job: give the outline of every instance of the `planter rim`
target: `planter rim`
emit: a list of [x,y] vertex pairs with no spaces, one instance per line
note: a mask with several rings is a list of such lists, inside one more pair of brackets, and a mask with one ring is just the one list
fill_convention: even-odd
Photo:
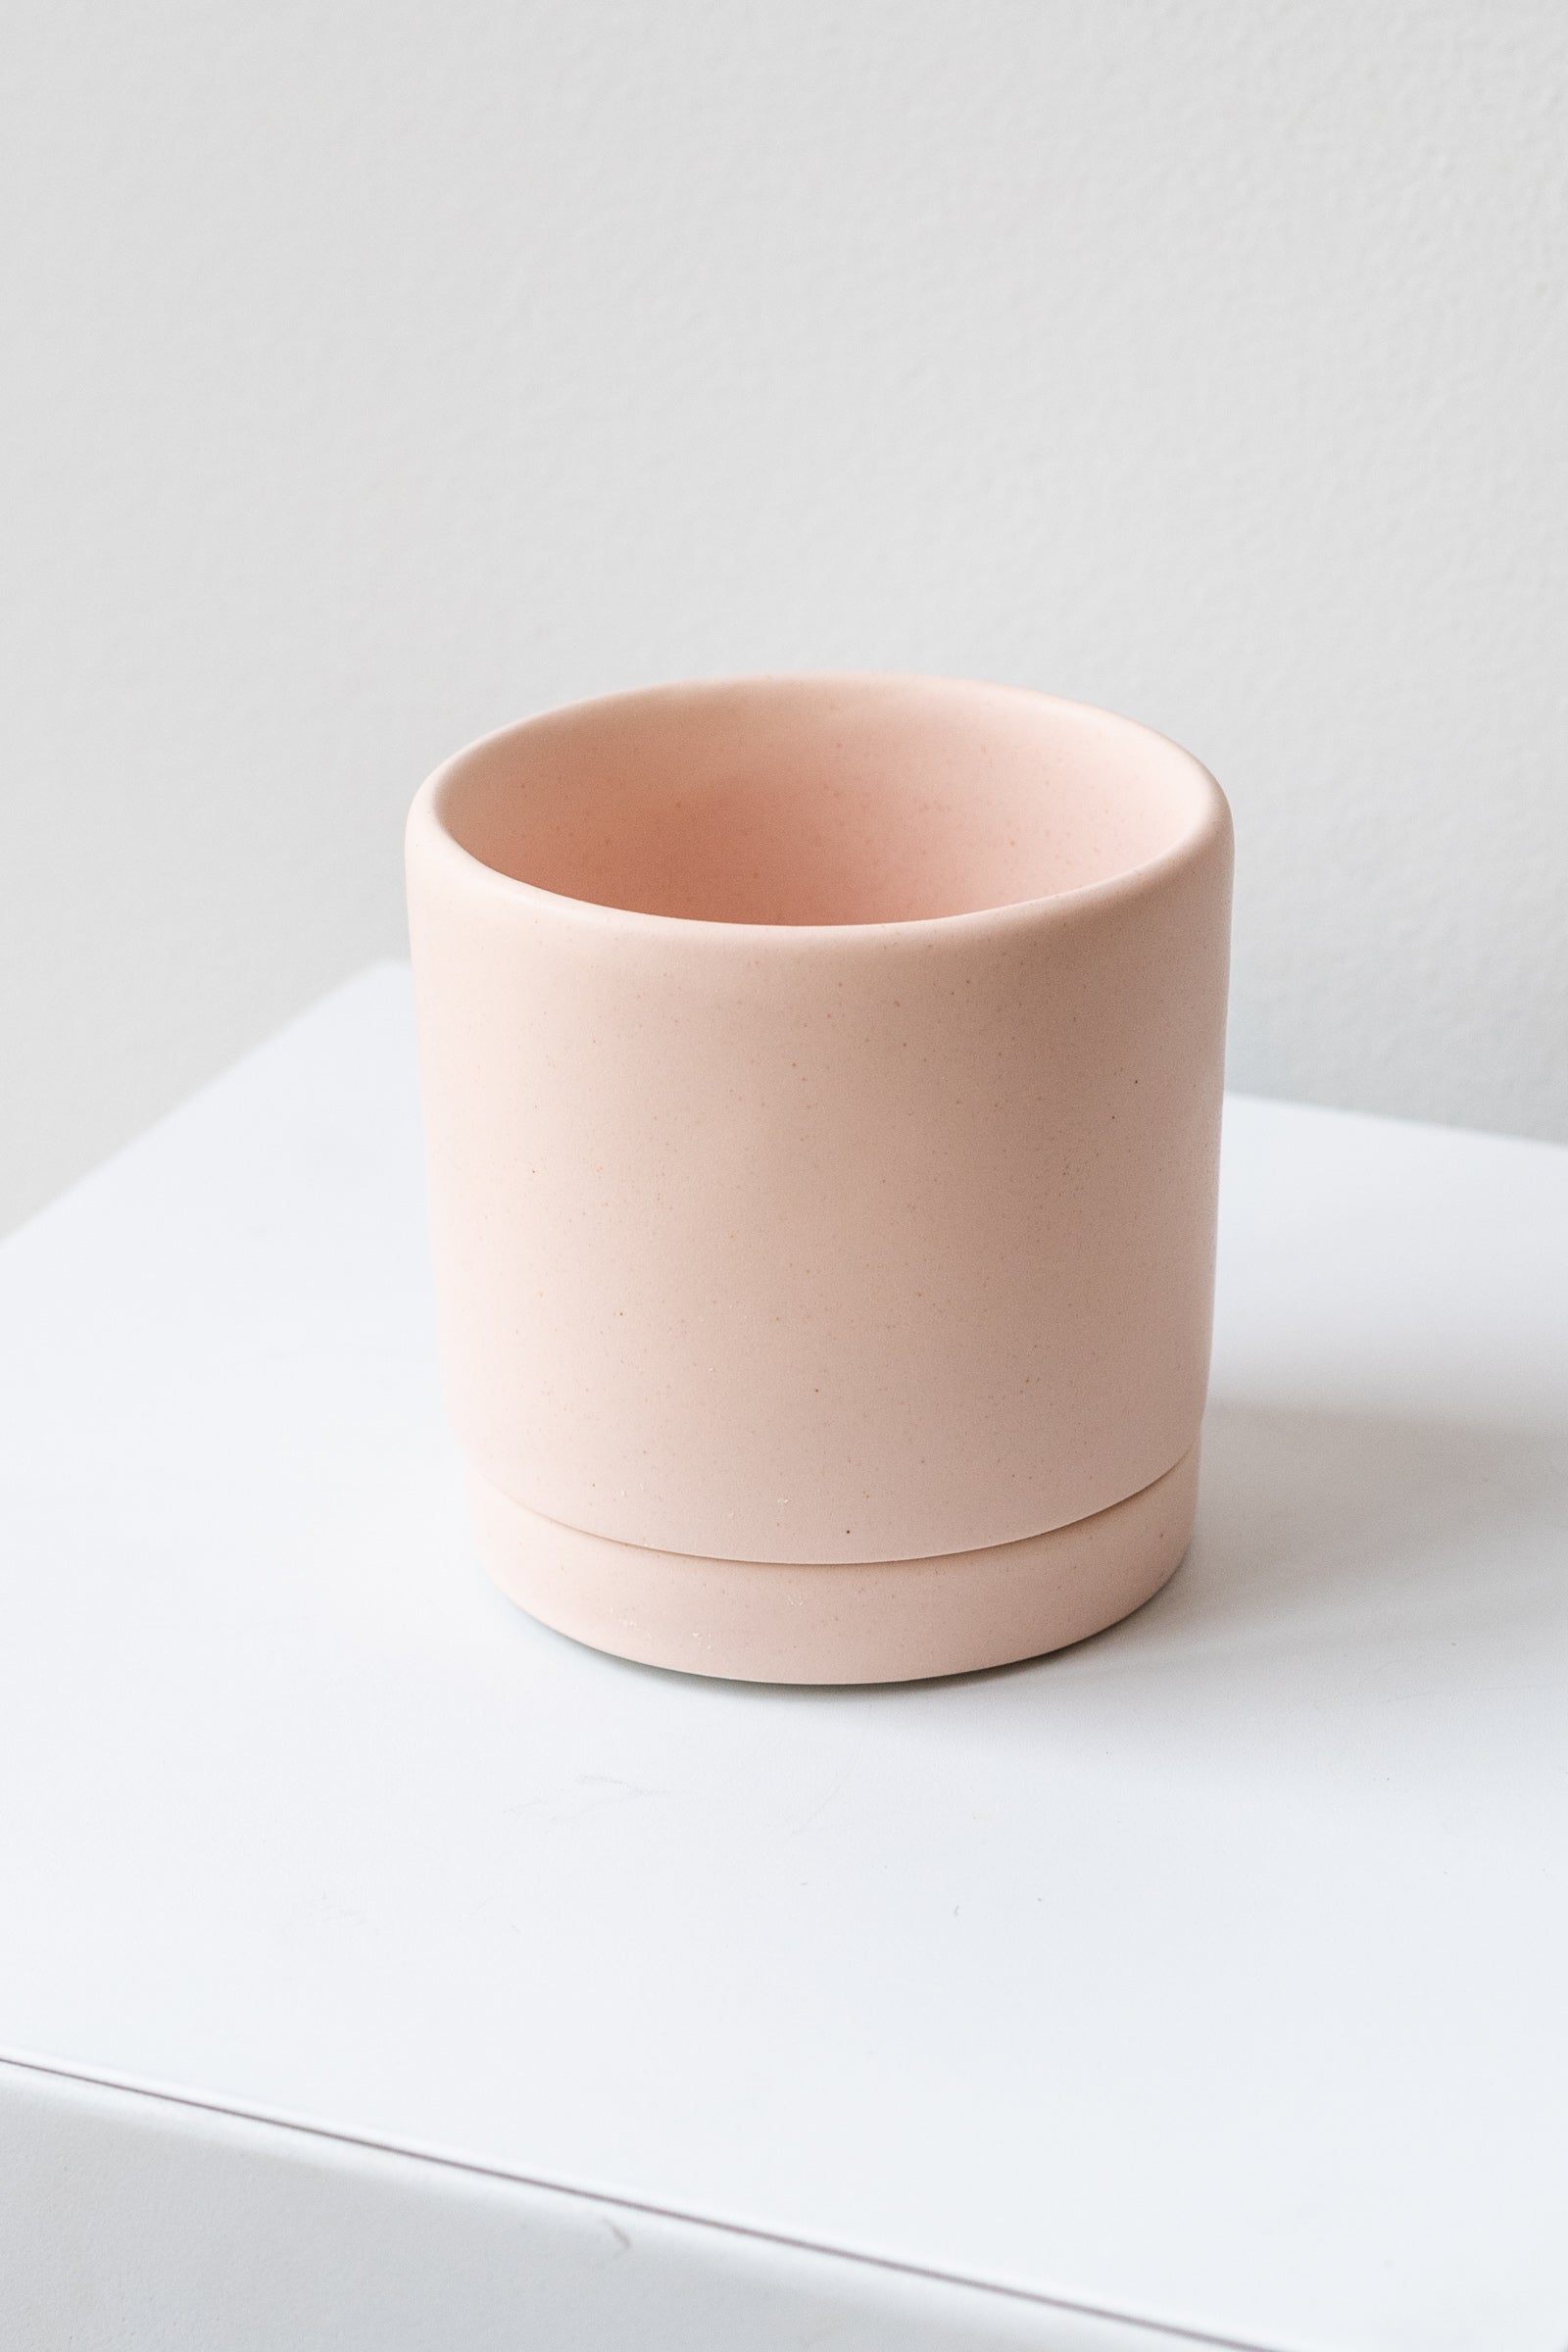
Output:
[[[1121,908],[1201,859],[1232,828],[1228,803],[1214,776],[1193,754],[1156,729],[1095,705],[1004,683],[915,672],[780,671],[665,682],[549,708],[475,739],[441,763],[421,784],[408,815],[408,846],[463,874],[467,882],[525,907],[601,932],[686,942],[696,949],[734,942],[753,952],[785,951],[805,943],[847,950],[971,939],[978,933],[1052,920],[1065,921]],[[680,701],[781,686],[825,689],[872,687],[952,689],[985,700],[1020,702],[1072,718],[1084,718],[1149,747],[1180,769],[1193,793],[1192,815],[1170,843],[1148,858],[1073,887],[950,913],[864,921],[800,923],[734,920],[655,912],[574,896],[510,875],[465,847],[447,820],[450,796],[474,761],[566,713],[648,711]]]

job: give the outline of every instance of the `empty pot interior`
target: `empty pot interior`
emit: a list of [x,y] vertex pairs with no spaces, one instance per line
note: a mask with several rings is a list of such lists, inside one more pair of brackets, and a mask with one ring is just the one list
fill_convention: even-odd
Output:
[[936,680],[788,678],[660,689],[560,710],[492,739],[452,763],[437,798],[438,815],[461,846],[492,869],[557,894],[649,914],[768,925],[886,923],[955,915],[1071,891],[1139,867],[1176,846],[1208,819],[1212,788],[1202,770],[1174,745],[1107,714],[1013,690]]

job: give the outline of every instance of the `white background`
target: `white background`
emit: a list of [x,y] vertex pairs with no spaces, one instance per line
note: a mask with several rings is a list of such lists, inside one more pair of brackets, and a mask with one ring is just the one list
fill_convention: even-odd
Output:
[[400,818],[419,775],[465,739],[551,702],[669,675],[820,665],[922,668],[1007,678],[1124,708],[1188,743],[1231,792],[1240,843],[1232,1077],[1250,1089],[1568,1138],[1568,14],[1553,0],[1365,6],[1365,0],[780,0],[616,6],[599,0],[88,7],[12,0],[0,142],[4,345],[0,564],[0,1222],[18,1217],[345,972],[401,945]]

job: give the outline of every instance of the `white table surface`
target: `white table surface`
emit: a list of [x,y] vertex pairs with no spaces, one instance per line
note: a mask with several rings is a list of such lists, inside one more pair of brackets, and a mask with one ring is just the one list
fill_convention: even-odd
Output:
[[1217,1341],[1198,1541],[1171,1587],[1124,1626],[1051,1660],[945,1684],[851,1691],[724,1687],[612,1662],[535,1627],[491,1590],[473,1557],[433,1366],[408,975],[390,966],[351,985],[68,1196],[1,1250],[0,2049],[96,2082],[168,2088],[223,2107],[1038,2297],[1044,2344],[1052,2300],[1288,2352],[1561,2352],[1568,2341],[1568,1151],[1242,1099],[1228,1109]]

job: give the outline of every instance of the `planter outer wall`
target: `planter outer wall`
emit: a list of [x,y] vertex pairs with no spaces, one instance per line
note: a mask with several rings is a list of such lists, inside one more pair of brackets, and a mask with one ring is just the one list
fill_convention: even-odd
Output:
[[[1024,696],[1050,729],[1111,728],[1191,768],[1200,815],[1176,849],[1107,883],[934,920],[800,925],[692,920],[600,905],[514,878],[469,856],[449,831],[451,801],[478,765],[489,786],[525,793],[544,719],[463,753],[422,789],[409,822],[409,881],[445,1380],[489,1552],[547,1548],[552,1622],[567,1617],[578,1536],[672,1561],[823,1568],[968,1558],[1075,1526],[1142,1494],[1196,1453],[1209,1350],[1231,872],[1230,821],[1217,787],[1176,748],[1105,715]],[[679,1575],[660,1662],[766,1673],[701,1640],[702,1594]],[[831,1636],[782,1659],[783,1679],[877,1679],[863,1628],[835,1670]],[[947,1627],[922,1662],[900,1673],[993,1662]],[[644,1656],[636,1632],[610,1640],[602,1605],[586,1638]],[[836,1588],[808,1580],[798,1606],[830,1613]],[[1101,1624],[1134,1603],[1124,1562]],[[657,1561],[621,1561],[646,1586]]]

